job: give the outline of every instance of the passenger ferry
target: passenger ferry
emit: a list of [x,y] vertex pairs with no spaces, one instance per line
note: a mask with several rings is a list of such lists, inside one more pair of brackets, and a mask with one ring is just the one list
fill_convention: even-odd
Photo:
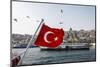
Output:
[[40,46],[40,49],[43,50],[89,50],[89,48],[93,45],[89,43],[65,43],[67,44],[62,43],[61,45],[55,48],[51,48]]

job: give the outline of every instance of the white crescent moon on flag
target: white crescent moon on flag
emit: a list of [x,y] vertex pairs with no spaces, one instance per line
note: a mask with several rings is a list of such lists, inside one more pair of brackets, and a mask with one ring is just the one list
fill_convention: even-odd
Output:
[[55,34],[53,32],[49,31],[45,33],[44,38],[45,42],[50,43],[52,42],[48,40],[47,39],[48,34]]

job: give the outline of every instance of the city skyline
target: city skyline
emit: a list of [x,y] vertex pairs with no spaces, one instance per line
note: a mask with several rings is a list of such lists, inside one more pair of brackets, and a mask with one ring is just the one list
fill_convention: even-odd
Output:
[[[37,3],[21,2],[17,2],[13,1],[12,4],[12,33],[27,34],[34,34],[34,33],[36,30],[41,20],[41,18],[43,18],[46,25],[50,26],[48,27],[57,28],[62,28],[66,31],[68,31],[70,27],[75,30],[79,30],[83,29],[86,30],[90,30],[95,29],[95,7],[93,6],[79,6],[69,5],[51,4]],[[61,21],[64,24],[60,24]]]

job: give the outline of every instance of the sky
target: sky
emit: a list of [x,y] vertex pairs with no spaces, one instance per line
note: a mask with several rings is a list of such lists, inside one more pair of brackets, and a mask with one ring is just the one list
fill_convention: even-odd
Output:
[[[66,31],[68,31],[70,27],[75,30],[82,30],[80,29],[88,30],[95,29],[95,7],[93,6],[85,6],[69,5],[53,4],[40,3],[26,2],[19,2],[13,1],[12,4],[12,33],[25,34],[34,34],[34,33],[38,27],[40,23],[42,18],[44,19],[44,23],[50,27],[53,28],[58,28],[58,29],[62,28]],[[64,24],[59,24],[61,22]],[[62,10],[63,12],[60,11]]]

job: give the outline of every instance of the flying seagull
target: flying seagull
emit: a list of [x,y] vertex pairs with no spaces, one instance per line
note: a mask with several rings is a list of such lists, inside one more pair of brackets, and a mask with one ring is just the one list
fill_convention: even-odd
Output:
[[63,22],[59,22],[59,24],[63,24]]
[[63,10],[61,8],[61,13],[63,13]]
[[17,22],[18,21],[16,18],[13,20]]
[[27,16],[25,17],[29,18],[31,17]]

